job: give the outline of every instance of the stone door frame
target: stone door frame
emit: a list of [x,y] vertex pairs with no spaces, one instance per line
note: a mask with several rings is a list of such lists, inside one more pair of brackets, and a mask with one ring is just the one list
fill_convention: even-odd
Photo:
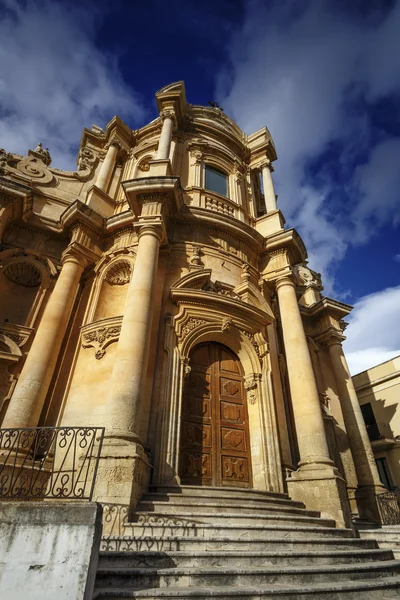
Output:
[[[184,381],[180,438],[180,477],[182,482],[188,485],[232,486],[237,487],[252,488],[252,478],[250,452],[250,438],[248,412],[245,383],[239,358],[228,347],[216,342],[207,342],[193,348],[190,359],[191,371]],[[208,367],[195,361],[196,349],[208,348],[202,352],[208,356]],[[228,371],[221,366],[221,357],[225,354],[236,367]],[[183,474],[187,465],[194,467],[194,473]],[[201,446],[195,438],[196,433],[202,437]],[[231,473],[231,478],[225,477],[224,472]]]
[[179,485],[179,456],[182,397],[184,378],[190,371],[189,355],[194,347],[203,342],[216,342],[225,345],[237,355],[243,369],[248,408],[251,457],[254,489],[277,492],[284,492],[277,422],[271,375],[271,363],[265,331],[267,325],[273,322],[273,316],[254,306],[233,298],[195,288],[199,278],[210,278],[212,271],[204,269],[196,276],[185,276],[171,288],[171,299],[180,307],[177,316],[166,316],[163,374],[164,392],[160,400],[155,438],[153,484]]

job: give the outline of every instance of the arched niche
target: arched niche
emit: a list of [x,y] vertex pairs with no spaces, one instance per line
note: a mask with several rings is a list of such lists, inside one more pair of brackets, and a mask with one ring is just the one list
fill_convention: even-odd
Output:
[[50,261],[42,260],[27,251],[23,254],[16,250],[0,252],[0,321],[18,325],[32,327],[50,284],[51,278],[57,271]]
[[92,303],[91,317],[88,322],[95,321],[95,322],[112,317],[122,315],[124,308],[126,296],[133,267],[132,259],[119,257],[110,262],[99,272],[95,282],[95,288]]

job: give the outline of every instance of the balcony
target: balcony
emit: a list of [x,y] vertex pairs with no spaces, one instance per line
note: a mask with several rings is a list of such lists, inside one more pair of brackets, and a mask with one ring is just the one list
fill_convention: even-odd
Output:
[[366,425],[368,435],[372,446],[374,450],[376,449],[383,450],[392,447],[396,442],[394,435],[389,424],[387,423],[376,423],[372,424]]

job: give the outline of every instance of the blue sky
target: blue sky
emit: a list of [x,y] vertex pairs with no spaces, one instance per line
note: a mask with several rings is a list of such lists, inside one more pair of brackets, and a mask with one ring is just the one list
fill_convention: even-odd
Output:
[[44,0],[0,0],[0,147],[23,154],[40,141],[51,150],[54,167],[73,169],[82,128],[97,124],[102,126],[116,113],[135,129],[157,116],[153,93],[167,83],[184,79],[189,102],[200,105],[216,99],[248,134],[267,124],[274,139],[278,155],[274,176],[278,200],[289,226],[296,226],[308,247],[311,267],[323,273],[326,294],[354,305],[345,346],[353,374],[400,353],[400,0],[226,0],[178,1],[94,0],[61,2]]

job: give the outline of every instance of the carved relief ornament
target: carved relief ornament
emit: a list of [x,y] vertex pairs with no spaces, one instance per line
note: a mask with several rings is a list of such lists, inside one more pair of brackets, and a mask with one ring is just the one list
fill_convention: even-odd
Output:
[[203,325],[207,323],[207,321],[203,319],[196,318],[190,317],[187,322],[182,329],[181,334],[181,338],[183,339],[192,331],[201,325]]
[[109,284],[114,285],[123,285],[129,282],[131,276],[132,268],[131,264],[127,261],[119,261],[110,267],[107,271],[104,278]]
[[78,163],[78,171],[84,171],[85,175],[89,175],[92,171],[98,161],[98,157],[96,153],[89,147],[85,146],[85,147],[81,148],[79,152]]
[[18,261],[12,262],[5,266],[4,271],[4,275],[12,282],[25,287],[35,287],[39,286],[42,280],[42,276],[40,270],[30,263],[22,260]]
[[113,318],[106,319],[84,326],[81,331],[81,342],[83,348],[89,348],[93,347],[95,350],[95,356],[98,361],[106,354],[106,348],[112,343],[118,341],[121,329],[122,317],[111,317]]
[[43,185],[51,183],[53,181],[54,177],[53,173],[50,171],[42,160],[33,156],[28,156],[23,158],[18,163],[16,167],[17,171],[28,177],[33,180],[35,183]]
[[246,379],[244,383],[244,386],[246,390],[249,403],[253,405],[257,402],[258,396],[258,379],[256,379],[254,375],[253,377]]

